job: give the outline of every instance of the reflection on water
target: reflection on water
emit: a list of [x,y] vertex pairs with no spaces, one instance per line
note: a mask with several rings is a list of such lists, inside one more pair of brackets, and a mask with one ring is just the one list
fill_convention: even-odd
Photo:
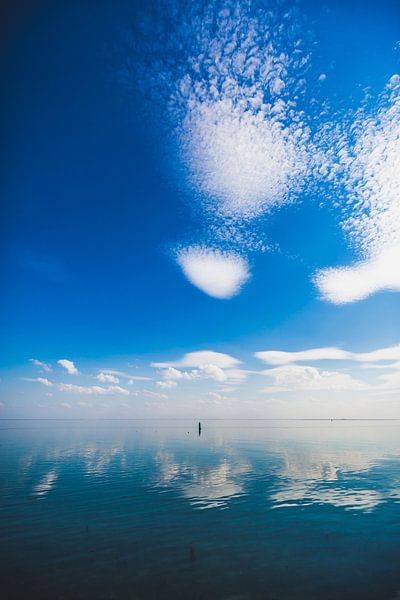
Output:
[[23,598],[26,585],[39,598],[185,598],[358,599],[394,600],[400,588],[400,422],[381,422],[209,421],[201,424],[178,421],[98,422],[3,422],[1,428],[1,504],[2,533],[1,576],[7,587],[7,598]]
[[32,493],[38,497],[46,495],[54,486],[58,476],[56,470],[51,470],[41,478],[38,483],[33,486]]
[[156,485],[170,486],[181,492],[194,508],[202,509],[207,508],[227,508],[229,500],[242,494],[244,490],[243,481],[243,476],[251,470],[251,466],[239,456],[222,456],[215,465],[206,465],[179,463],[171,452],[163,450],[156,455]]

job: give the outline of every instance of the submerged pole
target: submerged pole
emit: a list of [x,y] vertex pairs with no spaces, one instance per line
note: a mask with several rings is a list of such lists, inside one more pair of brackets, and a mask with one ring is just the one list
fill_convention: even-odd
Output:
[[201,428],[202,430],[201,422],[199,422],[198,425],[198,431],[200,437],[201,434]]

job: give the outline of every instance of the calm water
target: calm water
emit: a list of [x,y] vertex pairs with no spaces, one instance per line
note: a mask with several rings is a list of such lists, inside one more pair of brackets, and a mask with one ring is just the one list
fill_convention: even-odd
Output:
[[11,600],[15,598],[66,599],[135,599],[162,598],[184,599],[343,600],[400,600],[400,422],[234,421],[205,421],[199,438],[196,422],[174,421],[110,421],[94,422],[70,421],[4,421],[0,423],[1,527],[0,573],[2,599]]

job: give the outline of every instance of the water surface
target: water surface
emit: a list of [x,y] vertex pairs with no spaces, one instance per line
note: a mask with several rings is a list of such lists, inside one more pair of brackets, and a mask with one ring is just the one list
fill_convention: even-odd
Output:
[[10,600],[18,598],[63,599],[142,599],[155,598],[225,600],[400,600],[400,421],[204,421],[200,437],[196,421],[146,421],[4,421],[0,422],[1,530],[0,571],[3,597]]

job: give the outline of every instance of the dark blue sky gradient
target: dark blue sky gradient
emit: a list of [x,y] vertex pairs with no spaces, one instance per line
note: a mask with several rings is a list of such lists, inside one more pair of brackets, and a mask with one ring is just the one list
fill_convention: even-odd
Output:
[[[14,18],[3,54],[1,180],[2,212],[2,296],[1,305],[3,365],[23,364],[32,355],[44,359],[63,355],[90,358],[118,355],[155,354],[209,348],[225,351],[234,346],[295,348],[336,344],[358,350],[398,343],[400,317],[398,293],[380,293],[360,303],[334,307],[319,300],[310,278],[315,268],[349,262],[353,256],[338,226],[338,217],[328,206],[320,207],[319,198],[303,198],[299,205],[284,208],[263,221],[269,238],[279,244],[280,252],[251,256],[253,278],[240,295],[228,301],[212,299],[188,283],[175,264],[170,250],[194,225],[187,191],[182,194],[156,134],[158,114],[153,114],[155,129],[143,119],[131,118],[142,113],[141,99],[132,97],[113,76],[118,67],[113,48],[117,42],[119,28],[135,18],[135,3],[118,2],[111,3],[60,2],[39,4],[37,9],[27,6],[24,18]],[[400,51],[394,49],[399,36],[400,10],[397,1],[308,2],[301,3],[314,37],[313,68],[328,75],[321,92],[335,109],[359,105],[366,85],[379,92],[399,66]]]

